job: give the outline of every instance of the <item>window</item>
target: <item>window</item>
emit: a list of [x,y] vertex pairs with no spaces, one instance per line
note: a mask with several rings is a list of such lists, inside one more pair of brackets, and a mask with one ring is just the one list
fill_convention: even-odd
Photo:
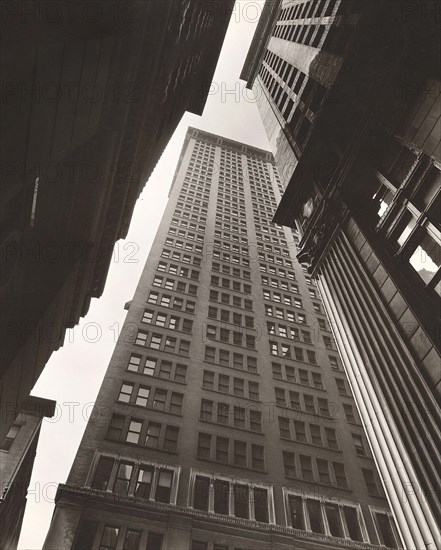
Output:
[[380,543],[388,548],[392,548],[396,549],[400,547],[398,540],[398,535],[395,526],[394,522],[390,513],[386,512],[375,511],[373,513],[375,525],[379,539]]
[[119,465],[113,489],[114,492],[121,495],[127,495],[131,477],[133,470],[133,465],[122,461]]
[[135,420],[131,420],[129,426],[126,438],[126,442],[131,443],[137,444],[139,441],[139,439],[142,427],[142,422],[141,420],[137,420],[133,419]]
[[99,548],[99,550],[116,550],[117,541],[119,533],[119,527],[110,526],[106,525],[104,528]]
[[205,399],[201,400],[201,404],[200,417],[202,421],[206,421],[211,422],[213,419],[213,407],[214,403],[212,401],[204,400]]
[[262,430],[261,417],[261,413],[260,411],[252,410],[252,409],[249,411],[250,415],[250,429],[253,431],[257,432],[261,432]]
[[248,381],[248,386],[249,398],[255,400],[259,400],[259,384],[256,382]]
[[[165,337],[164,350],[165,351],[173,353],[175,350],[177,339],[173,337],[167,336]],[[152,336],[152,340],[153,342],[153,338]]]
[[216,352],[215,348],[210,347],[206,346],[205,351],[205,355],[204,360],[207,361],[211,362],[215,362],[215,352]]
[[190,342],[189,341],[181,340],[179,344],[179,349],[178,351],[180,355],[185,356],[189,356],[190,344]]
[[369,494],[373,496],[384,496],[382,490],[377,482],[376,477],[373,470],[364,468],[362,470],[365,481],[367,488]]
[[268,492],[266,489],[254,487],[254,516],[257,521],[268,523],[269,519],[268,510]]
[[313,424],[309,425],[311,437],[311,443],[315,445],[322,446],[322,442],[321,429],[319,425]]
[[282,380],[282,370],[281,365],[276,363],[272,363],[272,366],[273,378]]
[[321,374],[317,373],[311,373],[312,375],[312,380],[314,388],[323,389],[323,386]]
[[172,363],[168,361],[162,360],[160,366],[158,374],[159,377],[165,379],[169,380],[171,377]]
[[121,387],[120,392],[118,397],[118,401],[127,403],[130,401],[131,393],[132,395],[134,385],[133,384],[123,383]]
[[141,406],[146,407],[148,402],[148,398],[150,393],[150,387],[140,386],[136,397],[135,404]]
[[319,415],[326,416],[324,417],[329,417],[331,416],[327,399],[319,398],[317,399],[318,403]]
[[301,471],[303,480],[308,481],[314,481],[314,475],[313,473],[311,457],[303,455],[299,455]]
[[333,504],[329,503],[324,504],[325,513],[327,518],[330,531],[330,534],[335,537],[344,538],[344,533],[340,515],[338,505]]
[[147,323],[152,323],[153,319],[154,312],[150,310],[145,310],[143,314],[142,321],[142,322]]
[[209,459],[210,457],[211,443],[211,435],[209,434],[201,433],[200,431],[198,438],[197,457],[202,458]]
[[141,363],[141,357],[137,355],[131,355],[129,361],[128,365],[127,370],[135,372],[138,372],[139,367]]
[[234,378],[233,381],[233,391],[234,395],[242,397],[244,396],[244,380],[242,379]]
[[163,411],[165,408],[166,399],[167,395],[167,391],[162,389],[156,388],[152,405],[155,409]]
[[306,427],[305,422],[296,420],[294,422],[295,438],[297,441],[302,442],[307,442],[306,429]]
[[176,366],[175,373],[175,381],[181,383],[185,383],[187,366],[181,364],[177,364]]
[[148,499],[150,497],[154,468],[147,465],[141,465],[138,472],[138,478],[136,483],[135,492],[135,496],[142,498]]
[[211,390],[215,389],[214,388],[214,374],[213,372],[204,370],[203,373],[203,379],[202,384],[203,388]]
[[91,485],[91,488],[106,491],[108,487],[113,467],[114,459],[109,457],[100,457]]
[[339,449],[338,445],[335,429],[326,427],[324,428],[325,434],[325,441],[326,446],[332,449]]
[[216,479],[214,485],[214,512],[221,514],[228,514],[229,508],[229,497],[230,487],[228,482],[221,480]]
[[288,477],[296,477],[295,457],[294,453],[286,451],[283,451],[283,457],[285,476]]
[[291,527],[298,529],[305,530],[305,520],[303,510],[303,502],[301,496],[289,495],[288,500],[289,517],[291,522]]
[[154,448],[158,448],[159,442],[159,438],[161,425],[157,423],[153,422],[149,422],[147,430],[145,444],[147,447]]
[[223,366],[229,366],[229,362],[230,352],[226,350],[221,350],[223,349],[219,350],[219,364]]
[[194,486],[194,497],[193,508],[200,510],[208,511],[209,501],[210,481],[208,477],[200,476],[196,476]]
[[174,426],[166,426],[166,429],[164,439],[164,447],[163,445],[164,450],[167,450],[172,452],[176,452],[177,448],[177,443],[179,431],[179,428]]
[[218,391],[225,393],[229,393],[229,383],[230,379],[228,375],[219,374],[218,379]]
[[362,436],[358,434],[352,433],[352,437],[357,455],[362,456],[366,456],[366,451],[364,445]]
[[336,482],[338,487],[341,488],[346,489],[349,487],[346,475],[345,468],[344,464],[336,462],[333,462],[333,467],[335,475]]
[[140,531],[135,530],[131,529],[127,529],[124,542],[123,550],[139,550],[140,546],[142,532]]
[[179,393],[173,392],[172,391],[169,412],[174,414],[178,414],[180,415],[182,413],[183,395]]
[[162,340],[162,336],[159,334],[153,334],[150,343],[150,348],[155,349],[160,349],[161,344]]
[[299,383],[305,385],[309,386],[309,372],[303,369],[298,369],[299,377]]
[[148,295],[147,302],[149,303],[156,304],[158,300],[159,296],[159,293],[157,292],[150,292],[149,297]]
[[347,421],[351,423],[356,423],[356,419],[353,407],[351,404],[343,404],[343,406],[345,413]]
[[225,403],[218,403],[217,410],[217,421],[218,423],[227,424],[229,423],[229,405]]
[[265,465],[264,464],[264,450],[263,446],[255,444],[251,444],[251,466],[253,469],[260,470],[264,470]]
[[324,533],[323,517],[322,516],[320,502],[316,500],[311,499],[307,499],[307,508],[311,531],[317,533]]
[[351,506],[343,506],[343,514],[344,514],[350,538],[357,541],[363,541],[363,538],[361,532],[360,524],[356,508]]
[[234,426],[240,428],[245,428],[245,408],[237,406],[234,406]]
[[125,417],[117,414],[113,414],[111,420],[108,430],[107,434],[107,438],[114,441],[119,441],[121,440]]
[[303,397],[304,399],[305,411],[312,414],[315,414],[316,410],[315,409],[315,405],[313,396],[309,395],[304,395]]
[[226,438],[217,436],[216,439],[216,461],[224,463],[228,463],[229,447],[229,440]]
[[145,346],[147,341],[148,333],[145,333],[141,331],[138,331],[135,341],[135,344]]
[[151,376],[154,376],[157,360],[156,358],[147,358],[145,364],[143,371],[143,375],[144,374]]
[[234,495],[234,514],[236,517],[248,519],[249,517],[249,493],[248,486],[244,485],[236,484],[233,485]]
[[317,463],[317,466],[319,478],[319,482],[322,484],[329,485],[331,484],[331,478],[329,468],[329,464],[327,460],[323,460],[319,458],[316,459]]
[[159,471],[159,473],[156,491],[155,500],[159,502],[168,503],[170,502],[171,490],[173,478],[173,471],[164,469]]
[[246,453],[246,443],[241,441],[234,441],[234,464],[240,466],[246,466],[247,464]]
[[344,379],[336,378],[335,380],[337,385],[338,391],[340,395],[349,395],[349,393],[346,387],[345,381]]
[[291,438],[290,430],[290,426],[289,419],[284,417],[278,417],[279,427],[280,437],[287,439]]

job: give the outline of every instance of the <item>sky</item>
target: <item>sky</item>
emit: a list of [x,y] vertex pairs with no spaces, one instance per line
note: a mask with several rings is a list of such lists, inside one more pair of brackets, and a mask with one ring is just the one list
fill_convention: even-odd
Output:
[[237,0],[227,33],[203,116],[185,114],[137,202],[127,238],[116,243],[104,293],[99,299],[93,299],[88,313],[75,328],[67,332],[64,346],[53,354],[33,390],[32,395],[55,400],[58,405],[53,419],[44,419],[27,500],[27,505],[18,550],[41,550],[50,523],[57,485],[66,481],[95,399],[104,376],[126,313],[124,306],[133,296],[167,201],[167,197],[188,125],[263,149],[270,149],[252,92],[245,89],[245,83],[238,79],[265,0]]

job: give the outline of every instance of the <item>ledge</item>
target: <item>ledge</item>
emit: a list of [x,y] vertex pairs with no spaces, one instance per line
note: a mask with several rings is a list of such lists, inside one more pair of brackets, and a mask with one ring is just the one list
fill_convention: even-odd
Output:
[[251,531],[269,535],[278,534],[301,540],[320,543],[331,549],[344,547],[353,550],[379,550],[384,547],[367,543],[327,536],[328,535],[317,534],[279,525],[263,523],[252,520],[237,518],[169,504],[165,504],[133,497],[122,496],[87,488],[70,486],[63,484],[59,484],[55,499],[57,504],[63,502],[69,505],[79,505],[84,506],[85,502],[100,504],[118,505],[122,507],[127,507],[127,514],[131,514],[131,510],[136,509],[140,511],[150,511],[154,513],[163,513],[166,524],[172,523],[171,515],[177,518],[186,517],[190,520],[196,520],[205,521],[210,524],[210,530],[215,530],[216,524],[238,528],[242,528],[249,533]]

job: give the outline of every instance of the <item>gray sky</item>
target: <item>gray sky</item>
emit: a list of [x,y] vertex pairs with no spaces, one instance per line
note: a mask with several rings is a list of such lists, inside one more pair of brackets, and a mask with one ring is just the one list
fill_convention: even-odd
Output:
[[44,420],[28,496],[28,502],[18,550],[41,550],[54,508],[53,501],[57,484],[65,482],[81,439],[90,412],[106,370],[125,316],[124,304],[132,298],[167,201],[167,196],[187,128],[189,125],[264,149],[270,149],[252,93],[238,80],[264,1],[237,0],[203,117],[186,114],[171,140],[136,205],[127,239],[117,242],[104,293],[101,298],[93,300],[88,314],[74,330],[68,331],[63,348],[53,354],[32,393],[39,396],[56,400],[58,404],[54,420]]

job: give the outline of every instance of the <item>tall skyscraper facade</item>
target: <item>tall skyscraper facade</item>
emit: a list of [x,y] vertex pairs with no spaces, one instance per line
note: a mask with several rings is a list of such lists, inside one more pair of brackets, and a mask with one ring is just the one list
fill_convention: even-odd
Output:
[[401,547],[389,507],[344,373],[316,285],[295,258],[297,233],[270,223],[283,190],[271,153],[192,128],[188,129],[167,206],[134,297],[127,306],[129,311],[66,485],[59,485],[53,518],[44,546],[45,550],[121,550],[230,550],[309,549]]
[[312,276],[316,279],[338,335],[341,354],[401,534],[408,548],[441,548],[441,453],[441,332],[441,210],[440,51],[439,26],[441,7],[436,1],[413,4],[403,1],[352,2],[347,0],[268,0],[242,73],[257,95],[259,108],[286,189],[273,221],[299,230],[299,261],[307,263]]
[[0,414],[0,444],[4,438],[51,355],[63,344],[66,329],[74,327],[87,312],[92,298],[102,296],[115,242],[126,236],[136,201],[185,111],[202,115],[235,0],[119,0],[115,2],[97,0],[93,4],[43,1],[36,3],[14,4],[2,14],[2,43],[0,61],[6,96],[0,107],[4,130],[0,142],[1,171],[0,244],[2,271],[0,282],[0,401],[12,414]]

